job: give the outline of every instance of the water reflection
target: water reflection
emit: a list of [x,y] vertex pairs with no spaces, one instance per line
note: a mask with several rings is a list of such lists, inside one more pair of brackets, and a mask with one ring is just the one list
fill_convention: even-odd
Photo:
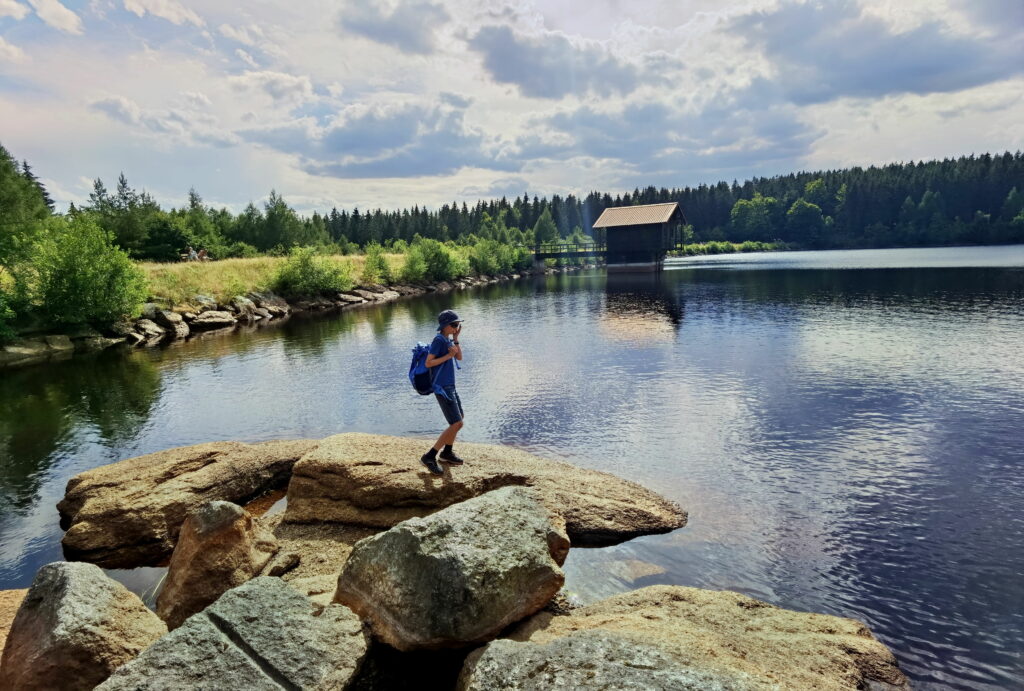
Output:
[[123,443],[136,435],[148,419],[161,390],[161,376],[154,364],[143,357],[125,357],[120,351],[46,365],[49,376],[39,376],[39,369],[16,370],[4,373],[0,383],[0,525],[7,513],[25,511],[34,504],[40,484],[64,447],[73,447],[75,438],[84,435],[94,436],[102,444],[113,446]]

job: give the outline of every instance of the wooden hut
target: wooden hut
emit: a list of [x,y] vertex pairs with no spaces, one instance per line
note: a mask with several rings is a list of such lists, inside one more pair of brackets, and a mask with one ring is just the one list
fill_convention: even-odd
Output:
[[681,228],[687,222],[677,202],[607,208],[592,226],[596,229],[604,229],[606,233],[606,258],[608,271],[656,271],[660,269],[668,251],[675,248],[681,240]]

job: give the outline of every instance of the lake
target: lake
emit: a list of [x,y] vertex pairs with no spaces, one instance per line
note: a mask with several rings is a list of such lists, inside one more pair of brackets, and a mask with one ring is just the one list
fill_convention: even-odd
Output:
[[[39,565],[62,558],[56,505],[70,476],[95,466],[167,448],[215,440],[259,441],[356,431],[429,437],[444,423],[433,398],[417,396],[406,379],[411,345],[431,339],[438,311],[453,306],[465,320],[459,390],[468,412],[464,440],[505,444],[633,479],[677,501],[690,513],[689,526],[671,534],[641,538],[610,548],[573,550],[566,565],[568,591],[580,602],[660,583],[736,590],[781,606],[860,618],[892,649],[917,688],[1020,688],[1024,679],[1024,246],[729,255],[671,260],[661,275],[607,275],[602,271],[541,277],[315,318],[157,349],[114,352],[0,374],[0,589],[27,587]],[[140,593],[153,586],[156,569],[116,575]]]

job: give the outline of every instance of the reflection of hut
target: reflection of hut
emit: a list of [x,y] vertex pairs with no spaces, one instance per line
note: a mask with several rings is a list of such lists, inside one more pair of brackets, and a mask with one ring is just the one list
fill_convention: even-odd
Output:
[[606,230],[606,254],[608,271],[656,271],[660,269],[667,252],[677,246],[681,238],[681,229],[686,220],[676,202],[668,203],[607,208],[592,226]]
[[606,296],[605,308],[601,316],[600,327],[603,333],[617,341],[642,343],[647,342],[669,342],[675,339],[683,318],[684,309],[677,294],[662,282],[660,275],[636,275],[617,274],[608,276],[605,290]]

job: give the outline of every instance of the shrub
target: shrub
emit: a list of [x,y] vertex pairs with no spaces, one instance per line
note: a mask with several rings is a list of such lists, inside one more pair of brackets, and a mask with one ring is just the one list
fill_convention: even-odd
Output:
[[352,289],[353,283],[348,266],[335,263],[328,258],[318,255],[314,247],[293,248],[288,258],[280,267],[273,282],[274,290],[285,297],[307,297]]
[[411,249],[405,255],[404,263],[399,275],[403,281],[411,283],[419,283],[426,280],[427,268],[427,263],[422,253]]
[[469,262],[459,254],[458,250],[432,239],[419,239],[411,245],[405,256],[405,264],[402,271],[402,276],[404,280],[413,282],[425,280],[444,281],[467,275],[469,271]]
[[5,292],[0,287],[0,344],[4,343],[14,338],[14,332],[11,325],[16,315],[13,309],[10,305],[10,300]]
[[372,284],[381,283],[390,284],[393,279],[391,273],[391,269],[380,245],[373,243],[367,245],[365,259],[363,269],[361,276],[361,281],[366,284]]
[[31,298],[51,323],[66,325],[90,323],[107,324],[135,314],[139,306],[147,298],[148,286],[142,270],[133,263],[125,252],[115,246],[113,235],[99,227],[89,216],[81,215],[68,220],[54,219],[47,237],[37,245],[34,258],[35,280]]

